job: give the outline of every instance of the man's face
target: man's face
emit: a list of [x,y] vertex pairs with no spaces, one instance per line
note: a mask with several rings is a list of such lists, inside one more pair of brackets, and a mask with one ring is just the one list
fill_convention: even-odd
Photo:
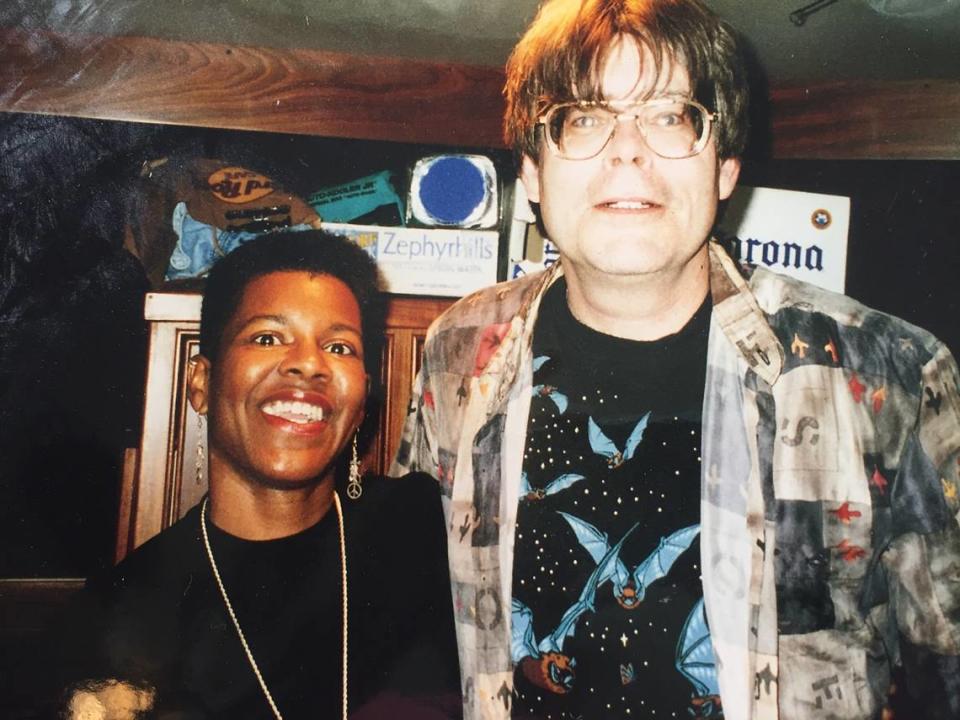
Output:
[[[565,160],[552,155],[542,140],[538,161],[525,156],[520,176],[531,200],[539,203],[547,235],[559,248],[569,275],[577,282],[601,282],[611,276],[673,276],[696,263],[705,262],[706,243],[715,218],[718,200],[727,198],[734,188],[740,165],[736,158],[718,162],[713,137],[701,153],[687,159],[665,159],[651,151],[633,121],[620,121],[613,136],[598,156],[585,160]],[[687,70],[679,63],[668,61],[658,79],[653,64],[630,37],[615,43],[601,72],[602,97],[609,101],[635,101],[666,96],[692,97]]]
[[341,453],[363,418],[367,390],[360,312],[355,296],[343,282],[328,275],[313,275],[303,272],[275,272],[255,279],[246,287],[241,301],[223,332],[219,354],[213,364],[202,358],[191,380],[191,401],[196,409],[206,409],[210,419],[210,453],[211,481],[230,475],[244,482],[279,488],[298,488],[332,476],[335,458]]

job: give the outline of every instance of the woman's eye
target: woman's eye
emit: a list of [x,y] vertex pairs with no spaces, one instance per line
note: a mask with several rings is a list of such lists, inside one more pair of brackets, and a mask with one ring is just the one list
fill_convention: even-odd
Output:
[[347,342],[336,341],[326,344],[325,349],[332,354],[345,355],[356,355],[357,353],[355,348]]
[[262,333],[254,336],[252,339],[253,344],[264,347],[272,347],[280,344],[280,340],[276,335],[269,333]]

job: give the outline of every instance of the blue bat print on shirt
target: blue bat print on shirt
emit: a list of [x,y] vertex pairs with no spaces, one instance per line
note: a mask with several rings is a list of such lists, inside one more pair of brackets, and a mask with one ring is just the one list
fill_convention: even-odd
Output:
[[607,463],[610,469],[615,469],[634,456],[636,450],[642,440],[651,413],[647,412],[638,421],[630,435],[627,439],[622,453],[616,446],[604,433],[592,417],[588,417],[588,437],[591,448],[594,453],[607,458]]
[[[630,572],[622,561],[617,557],[612,575],[614,596],[623,608],[634,610],[644,599],[647,588],[654,582],[667,575],[675,562],[683,552],[687,550],[700,530],[699,524],[679,530],[660,540],[658,547]],[[558,511],[573,529],[579,542],[596,562],[605,557],[609,550],[607,535],[580,518]]]
[[561,475],[550,482],[543,488],[534,488],[529,484],[528,477],[526,472],[521,472],[521,478],[520,493],[521,499],[529,501],[537,501],[542,500],[547,496],[555,494],[570,487],[575,483],[585,478],[585,476],[574,473],[569,473]]
[[637,528],[637,523],[624,534],[620,541],[610,548],[598,561],[597,566],[588,578],[579,597],[563,615],[556,629],[537,643],[534,634],[532,611],[515,597],[511,601],[511,656],[514,663],[533,684],[558,694],[565,694],[572,689],[575,677],[575,659],[563,653],[563,645],[566,638],[574,635],[577,623],[584,613],[594,611],[594,602],[597,588],[609,579],[615,569],[618,554],[625,540]]
[[675,664],[678,671],[686,677],[695,688],[689,711],[694,718],[713,718],[722,716],[722,710],[716,661],[706,617],[703,598],[694,605],[684,624],[677,647]]
[[[562,414],[566,411],[568,404],[568,399],[566,395],[558,391],[556,387],[548,384],[539,384],[532,387],[532,392],[534,397],[538,396],[547,397],[556,405],[558,413]],[[533,369],[535,373],[545,363],[550,360],[550,356],[539,356],[533,360]]]

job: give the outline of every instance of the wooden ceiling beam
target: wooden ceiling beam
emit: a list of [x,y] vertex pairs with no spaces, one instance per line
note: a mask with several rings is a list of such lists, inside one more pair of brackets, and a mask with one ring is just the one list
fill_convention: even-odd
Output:
[[784,85],[772,88],[770,95],[771,155],[776,158],[841,159],[960,159],[960,81],[944,80],[917,80],[913,81],[836,81],[814,84]]
[[[502,147],[501,130],[503,73],[499,68],[301,49],[274,49],[138,37],[77,36],[0,27],[0,110],[194,126],[461,146]],[[769,124],[766,152],[779,159],[960,159],[960,82],[947,80],[877,81],[784,85],[772,89],[766,120]]]
[[502,72],[486,67],[299,49],[272,49],[136,37],[69,36],[48,32],[28,32],[0,28],[0,110],[155,123],[449,145],[502,146],[500,127]]

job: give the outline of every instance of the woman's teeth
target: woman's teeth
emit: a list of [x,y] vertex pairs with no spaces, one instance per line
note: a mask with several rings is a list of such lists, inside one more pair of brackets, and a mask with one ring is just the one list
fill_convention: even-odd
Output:
[[287,421],[300,424],[323,421],[324,417],[323,407],[300,401],[278,401],[265,404],[262,409],[265,414],[281,418]]

